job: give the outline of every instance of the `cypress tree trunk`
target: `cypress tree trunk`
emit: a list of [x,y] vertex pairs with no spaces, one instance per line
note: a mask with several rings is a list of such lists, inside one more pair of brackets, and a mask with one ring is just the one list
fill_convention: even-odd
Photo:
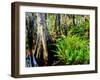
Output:
[[[42,56],[42,58],[39,59],[39,61],[38,61],[42,67],[43,65],[47,65],[47,61],[48,61],[48,51],[47,51],[47,46],[46,46],[46,37],[44,32],[45,28],[44,26],[45,26],[45,14],[44,13],[38,13],[36,15],[37,16],[37,36],[38,36],[37,38],[38,38],[39,42],[38,42],[38,49],[37,50],[39,50],[39,48],[42,49],[43,53],[42,52],[37,53],[37,56],[40,55],[40,57]],[[42,59],[42,60],[41,60]],[[42,62],[42,63],[41,63]]]
[[73,15],[73,25],[75,25],[75,15]]
[[67,15],[66,14],[62,14],[61,17],[60,23],[61,27],[60,29],[61,33],[62,34],[67,35]]
[[55,20],[56,24],[55,22],[56,30],[57,31],[56,34],[59,35],[61,34],[60,29],[60,14],[56,14],[56,19]]
[[37,30],[36,25],[36,21],[35,14],[33,13],[26,13],[26,65],[27,67],[31,67],[38,66],[35,55],[35,49],[36,39],[37,35],[36,34]]
[[33,30],[33,24],[35,23],[32,23],[32,19],[30,18],[33,16],[29,17],[27,29],[27,33],[28,43],[28,48],[30,55],[29,53],[30,58],[30,62],[32,67],[34,66],[33,59],[32,49],[33,43],[33,34],[32,36]]

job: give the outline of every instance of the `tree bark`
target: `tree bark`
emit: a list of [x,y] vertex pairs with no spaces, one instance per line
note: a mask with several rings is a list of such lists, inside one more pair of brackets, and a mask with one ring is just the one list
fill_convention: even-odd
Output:
[[[48,57],[48,53],[46,43],[46,37],[44,31],[45,26],[44,28],[45,22],[45,14],[43,13],[39,13],[35,14],[37,15],[37,36],[40,36],[38,37],[40,41],[41,42],[37,44],[42,44],[43,48],[43,55],[44,65],[47,65]],[[40,54],[41,54],[41,53],[40,52]]]
[[55,18],[56,22],[55,20],[56,23],[55,24],[57,32],[56,31],[57,35],[60,35],[61,34],[60,29],[60,14],[56,14],[56,20]]

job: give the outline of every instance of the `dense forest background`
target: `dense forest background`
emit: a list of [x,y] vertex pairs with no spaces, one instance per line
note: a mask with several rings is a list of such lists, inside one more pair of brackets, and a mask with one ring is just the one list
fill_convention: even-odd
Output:
[[26,16],[26,52],[26,67],[46,66],[66,65],[74,65],[89,64],[89,58],[90,60],[89,53],[89,29],[90,25],[89,23],[90,17],[89,15],[85,15],[69,14],[63,14],[45,13],[38,13],[26,12],[25,16]]

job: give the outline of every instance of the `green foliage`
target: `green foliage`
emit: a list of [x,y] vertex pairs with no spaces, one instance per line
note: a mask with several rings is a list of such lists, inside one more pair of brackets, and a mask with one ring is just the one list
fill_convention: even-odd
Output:
[[50,32],[51,35],[54,31],[55,29],[55,15],[53,14],[47,14],[47,18],[46,22],[47,22],[48,29]]
[[81,22],[80,23],[75,25],[71,25],[69,26],[67,31],[68,35],[76,35],[84,39],[85,37],[88,41],[89,37],[89,25],[90,27],[89,22],[87,19],[87,21]]
[[58,54],[56,55],[60,61],[64,63],[65,64],[88,64],[89,62],[89,48],[88,41],[87,40],[83,40],[79,37],[75,35],[73,36],[67,36],[67,37],[63,35],[61,37],[57,39],[56,44],[57,48],[55,52]]
[[69,31],[67,31],[71,33],[69,34],[71,34],[74,35],[72,34],[82,35],[83,32],[84,34],[84,28],[80,26],[82,25],[75,26],[73,25],[69,27]]
[[76,34],[80,36],[83,36],[84,32],[85,29],[81,26],[83,25],[79,25],[75,26],[73,25],[69,27],[68,35],[72,35]]

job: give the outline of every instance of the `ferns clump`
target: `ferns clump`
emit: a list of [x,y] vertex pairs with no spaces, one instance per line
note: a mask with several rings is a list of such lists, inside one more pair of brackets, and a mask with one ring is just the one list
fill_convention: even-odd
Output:
[[56,40],[56,46],[57,48],[55,52],[58,54],[55,55],[60,61],[61,62],[64,64],[71,64],[69,65],[76,64],[88,64],[89,62],[89,44],[87,43],[89,43],[85,38],[84,40],[76,35],[70,36],[66,36],[62,35],[61,37]]

